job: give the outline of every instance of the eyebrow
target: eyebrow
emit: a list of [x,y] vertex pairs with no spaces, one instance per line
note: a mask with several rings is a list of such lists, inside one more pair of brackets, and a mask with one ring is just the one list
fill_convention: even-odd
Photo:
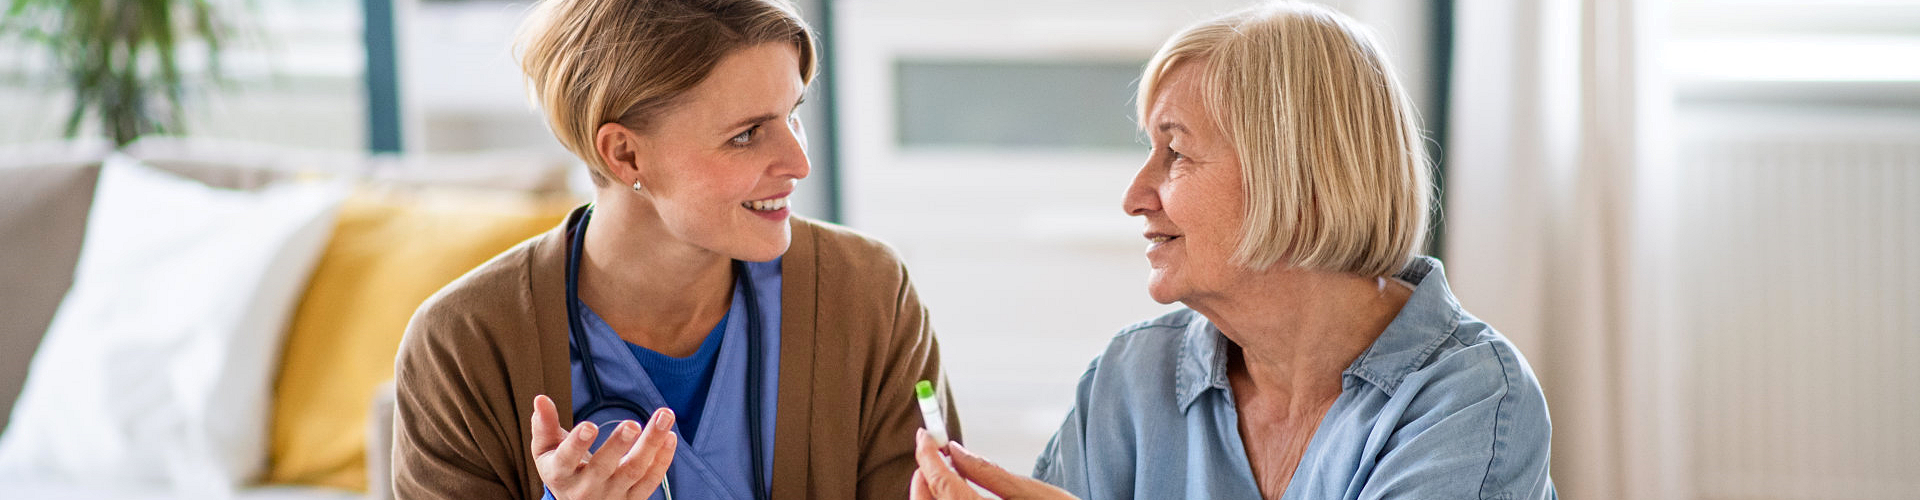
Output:
[[[735,123],[725,129],[730,130],[736,129],[750,125],[771,120],[779,117],[774,114],[764,114],[741,120]],[[804,93],[794,104],[795,109],[806,102]]]
[[1182,133],[1191,134],[1191,131],[1181,124],[1173,122],[1163,122],[1156,126],[1158,131],[1164,133],[1176,130]]
[[776,118],[776,115],[772,114],[764,114],[742,120],[727,127],[725,130],[733,130],[750,125],[767,121]]

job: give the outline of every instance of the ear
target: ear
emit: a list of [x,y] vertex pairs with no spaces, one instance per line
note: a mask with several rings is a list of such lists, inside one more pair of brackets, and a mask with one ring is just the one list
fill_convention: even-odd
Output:
[[608,122],[600,126],[595,134],[594,145],[596,152],[607,168],[616,178],[609,180],[619,184],[630,185],[639,179],[638,157],[642,147],[641,137],[629,128],[616,122]]

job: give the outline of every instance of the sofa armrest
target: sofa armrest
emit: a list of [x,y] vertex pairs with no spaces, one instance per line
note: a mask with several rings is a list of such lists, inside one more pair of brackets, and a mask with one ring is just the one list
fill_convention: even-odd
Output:
[[22,148],[5,148],[0,151],[0,257],[0,313],[0,428],[5,428],[28,375],[30,364],[75,276],[79,254],[104,152],[93,154],[54,155]]
[[389,380],[378,387],[375,391],[369,414],[366,453],[366,469],[368,476],[368,500],[393,500],[392,449],[394,425],[396,389],[393,381]]

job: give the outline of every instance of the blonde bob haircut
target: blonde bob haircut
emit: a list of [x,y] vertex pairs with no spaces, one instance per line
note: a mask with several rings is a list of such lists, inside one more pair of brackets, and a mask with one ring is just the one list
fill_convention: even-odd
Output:
[[1234,258],[1237,264],[1260,270],[1278,263],[1297,268],[1379,277],[1390,276],[1405,266],[1424,240],[1430,200],[1429,174],[1412,105],[1369,31],[1341,13],[1310,4],[1286,2],[1260,5],[1190,26],[1171,38],[1144,69],[1138,100],[1142,128],[1165,76],[1178,64],[1200,64],[1200,100],[1239,158],[1245,199],[1245,225]]
[[550,129],[564,146],[587,162],[597,185],[614,178],[593,144],[600,125],[614,122],[638,131],[649,131],[655,117],[678,104],[687,92],[705,79],[722,58],[737,50],[769,42],[789,43],[798,50],[801,81],[809,83],[817,70],[814,35],[792,5],[782,0],[543,0],[533,7],[516,40],[516,53],[528,83],[530,96],[543,110]]

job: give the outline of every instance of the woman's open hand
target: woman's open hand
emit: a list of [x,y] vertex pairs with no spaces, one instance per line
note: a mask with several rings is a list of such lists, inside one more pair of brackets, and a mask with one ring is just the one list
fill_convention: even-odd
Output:
[[971,485],[976,484],[1006,500],[1033,500],[1076,499],[1070,493],[1035,479],[1011,473],[966,449],[957,442],[950,442],[945,450],[952,459],[951,467],[941,458],[942,448],[922,430],[917,432],[915,458],[919,466],[911,480],[910,492],[912,500],[964,500],[983,499]]
[[654,412],[644,430],[634,421],[622,421],[597,451],[589,451],[599,430],[592,422],[584,422],[567,431],[560,424],[554,403],[545,394],[535,397],[535,409],[532,419],[532,451],[541,480],[557,500],[647,499],[664,479],[677,445],[677,438],[671,430],[675,415],[664,407]]

